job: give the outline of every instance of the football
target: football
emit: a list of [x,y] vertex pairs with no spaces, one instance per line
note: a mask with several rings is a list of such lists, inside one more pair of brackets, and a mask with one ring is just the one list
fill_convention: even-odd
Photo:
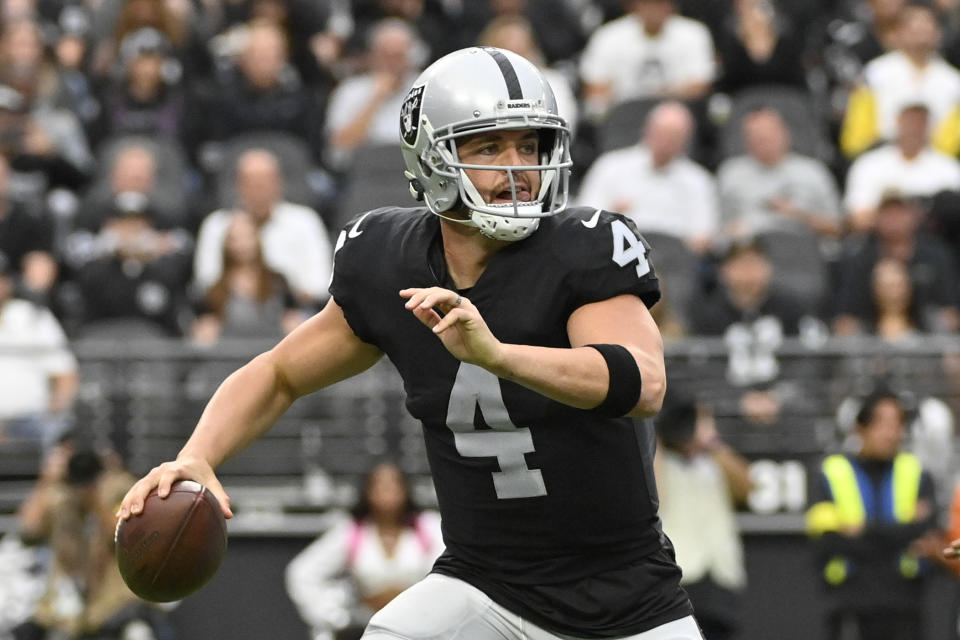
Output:
[[152,602],[169,602],[182,599],[199,589],[209,581],[219,568],[227,546],[227,532],[225,519],[218,501],[208,489],[193,481],[179,481],[174,484],[166,498],[160,499],[155,488],[148,496],[140,514],[118,521],[115,536],[115,551],[119,570],[128,587],[139,597]]

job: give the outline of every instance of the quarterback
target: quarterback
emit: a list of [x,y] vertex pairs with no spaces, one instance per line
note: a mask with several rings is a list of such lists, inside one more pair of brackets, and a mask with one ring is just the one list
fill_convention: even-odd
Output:
[[397,597],[373,618],[363,638],[493,640],[603,638],[646,640],[702,640],[670,546],[660,528],[652,469],[653,431],[640,419],[658,412],[666,389],[662,340],[648,310],[661,295],[647,244],[626,217],[606,211],[567,207],[570,162],[568,125],[559,117],[551,88],[534,65],[511,52],[489,47],[456,51],[432,63],[413,84],[399,116],[399,142],[412,194],[423,206],[382,208],[360,213],[338,236],[329,305],[275,346],[236,371],[217,390],[178,457],[155,468],[130,490],[119,509],[121,519],[139,512],[151,488],[165,496],[176,479],[191,478],[211,488],[229,517],[229,501],[213,469],[267,430],[298,397],[362,372],[386,355],[403,377],[407,410],[421,422],[440,509],[446,549],[429,576]]

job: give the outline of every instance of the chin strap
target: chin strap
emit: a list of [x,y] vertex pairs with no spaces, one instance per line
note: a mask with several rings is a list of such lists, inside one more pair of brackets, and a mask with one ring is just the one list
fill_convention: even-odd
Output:
[[424,200],[424,189],[422,185],[415,175],[409,171],[405,170],[403,175],[407,178],[409,191],[411,195],[416,201],[420,202]]
[[[513,241],[521,240],[529,236],[539,227],[540,218],[523,218],[503,216],[471,210],[470,215],[472,221],[480,230],[483,235],[494,240]],[[512,203],[503,206],[513,210]],[[539,203],[535,204],[539,211]]]

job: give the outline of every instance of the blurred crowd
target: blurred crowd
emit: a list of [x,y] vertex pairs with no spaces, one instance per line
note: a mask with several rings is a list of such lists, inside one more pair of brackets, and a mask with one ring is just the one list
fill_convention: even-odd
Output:
[[[473,44],[500,46],[523,54],[544,68],[574,134],[573,201],[624,212],[648,238],[666,293],[658,315],[666,336],[718,335],[761,310],[790,332],[797,310],[821,323],[823,333],[877,335],[896,342],[960,327],[956,257],[960,239],[960,3],[952,0],[918,3],[906,0],[561,0],[3,0],[0,11],[0,246],[18,297],[50,310],[68,336],[180,336],[208,346],[224,336],[276,337],[289,331],[326,301],[335,234],[352,216],[376,205],[413,205],[405,190],[396,143],[399,105],[420,68],[451,50]],[[732,244],[752,242],[759,258],[733,267]],[[699,302],[722,307],[725,326]],[[770,303],[766,288],[777,289],[778,303]]]

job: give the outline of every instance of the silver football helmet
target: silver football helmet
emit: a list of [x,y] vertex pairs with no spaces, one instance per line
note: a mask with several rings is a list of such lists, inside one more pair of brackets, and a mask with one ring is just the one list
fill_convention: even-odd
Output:
[[[400,117],[400,143],[413,196],[423,200],[430,211],[447,219],[475,226],[486,236],[502,240],[517,240],[527,237],[537,228],[540,218],[556,214],[566,207],[569,192],[570,132],[567,123],[558,115],[555,97],[547,81],[533,63],[510,51],[488,47],[474,47],[450,53],[430,65],[415,81],[404,102]],[[540,164],[527,166],[514,165],[506,166],[466,164],[459,160],[457,145],[461,138],[488,131],[504,129],[533,129],[539,133]],[[465,169],[507,172],[514,202],[486,203],[467,176]],[[534,201],[522,201],[517,198],[516,172],[540,171],[541,185]],[[464,220],[445,213],[465,205],[469,212],[469,219]]]

